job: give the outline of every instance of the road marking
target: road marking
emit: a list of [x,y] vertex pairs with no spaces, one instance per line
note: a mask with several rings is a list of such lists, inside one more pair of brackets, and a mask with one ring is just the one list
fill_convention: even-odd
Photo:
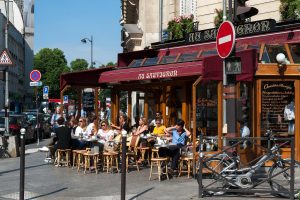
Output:
[[229,42],[233,39],[232,38],[231,33],[230,35],[224,36],[220,38],[219,39],[219,45],[222,44]]

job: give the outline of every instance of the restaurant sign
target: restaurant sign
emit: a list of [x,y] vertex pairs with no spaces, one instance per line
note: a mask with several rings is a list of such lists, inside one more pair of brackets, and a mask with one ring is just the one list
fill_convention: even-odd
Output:
[[[265,20],[257,21],[243,24],[236,26],[235,27],[236,37],[240,37],[257,34],[265,33],[269,32],[274,31],[276,22],[274,19],[267,19]],[[199,31],[191,32],[186,35],[186,43],[198,43],[216,40],[218,29],[216,28],[212,28],[214,29],[210,29]]]
[[176,70],[170,70],[166,71],[162,71],[158,72],[139,73],[137,77],[138,80],[155,79],[162,78],[177,77],[178,75],[178,71]]

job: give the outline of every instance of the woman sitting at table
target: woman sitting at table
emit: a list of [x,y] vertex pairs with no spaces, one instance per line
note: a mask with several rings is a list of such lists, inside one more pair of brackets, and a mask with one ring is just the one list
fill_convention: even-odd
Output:
[[[105,143],[108,142],[112,142],[114,138],[114,132],[108,127],[108,123],[107,121],[103,121],[100,123],[101,127],[98,131],[97,135],[100,139],[100,141],[99,142],[103,144]],[[102,146],[102,151],[103,149],[103,145]]]
[[97,124],[97,118],[98,120],[97,116],[92,116],[90,119],[91,123],[88,125],[86,131],[87,129],[87,132],[88,136],[92,136],[97,134],[98,130],[97,132],[96,122]]
[[164,134],[164,130],[167,128],[163,125],[162,124],[162,120],[159,116],[158,118],[156,118],[155,122],[156,126],[154,127],[153,134],[157,136],[163,136]]
[[77,140],[73,140],[73,142],[72,146],[76,149],[82,149],[88,145],[83,141],[78,140],[78,138],[80,138],[87,137],[87,133],[86,131],[87,127],[86,118],[82,117],[80,118],[79,119],[79,125],[75,130],[74,136],[73,134],[72,137]]
[[145,117],[141,117],[139,120],[139,125],[135,133],[134,134],[134,135],[147,134],[149,132],[147,123],[147,119]]
[[159,155],[160,157],[164,157],[167,156],[172,157],[172,163],[171,168],[173,171],[175,176],[176,175],[177,175],[178,162],[180,157],[180,150],[186,143],[186,138],[191,134],[184,126],[185,122],[183,120],[179,119],[176,124],[175,126],[169,127],[165,129],[165,133],[167,137],[172,137],[172,143],[173,145],[168,148],[159,148]]
[[111,127],[117,130],[119,134],[121,133],[122,129],[126,130],[128,134],[130,130],[130,126],[129,125],[127,116],[123,113],[121,113],[119,119],[119,126],[115,125],[116,124],[111,123]]

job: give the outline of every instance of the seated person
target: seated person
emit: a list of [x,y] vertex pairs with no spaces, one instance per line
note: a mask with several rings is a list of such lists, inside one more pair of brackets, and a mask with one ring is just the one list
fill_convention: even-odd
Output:
[[86,137],[88,136],[87,131],[87,122],[86,118],[82,117],[79,120],[79,126],[76,127],[78,128],[76,128],[74,136],[77,137]]
[[186,137],[190,136],[191,133],[184,127],[185,122],[183,120],[179,119],[176,124],[175,126],[166,128],[165,131],[166,136],[168,137],[172,136],[172,144],[174,144],[174,147],[170,148],[159,148],[159,156],[163,157],[167,156],[172,157],[172,163],[171,168],[174,172],[175,173],[177,172],[179,157],[180,159],[180,149],[184,146],[185,146],[186,141]]
[[93,116],[92,118],[91,116],[91,123],[87,126],[86,131],[88,136],[92,136],[97,134],[97,130],[96,126],[97,120],[98,119],[97,116]]
[[156,126],[154,127],[153,134],[157,136],[161,136],[164,135],[164,131],[166,128],[165,126],[161,124],[162,120],[161,118],[156,118],[156,122],[155,120]]
[[57,140],[57,149],[67,149],[71,148],[71,129],[64,124],[65,121],[63,117],[61,117],[57,120],[58,126],[59,127],[55,129],[55,132]]
[[127,116],[125,114],[121,113],[119,119],[119,123],[120,125],[118,126],[112,123],[111,122],[111,127],[117,130],[120,135],[121,133],[121,132],[123,129],[128,132],[126,133],[128,134],[130,130],[130,126],[129,125]]
[[61,118],[58,118],[57,123],[58,125],[56,129],[55,127],[55,137],[54,135],[53,141],[55,141],[54,148],[53,146],[53,151],[50,151],[50,157],[53,157],[54,153],[57,149],[70,149],[72,145],[71,133],[71,129],[64,124],[65,121],[63,117],[59,117]]
[[114,138],[114,132],[108,127],[108,123],[107,121],[103,121],[100,123],[101,127],[98,131],[97,135],[100,139],[99,144],[99,150],[102,151],[103,151],[104,147],[104,144],[110,142],[112,142]]
[[154,119],[150,122],[149,126],[154,126],[155,128],[156,124],[156,119],[159,118],[161,119],[161,124],[164,124],[162,117],[162,116],[161,112],[156,112],[155,119]]
[[135,133],[133,134],[136,135],[145,134],[149,132],[148,130],[147,119],[145,117],[141,117],[139,121],[139,125]]

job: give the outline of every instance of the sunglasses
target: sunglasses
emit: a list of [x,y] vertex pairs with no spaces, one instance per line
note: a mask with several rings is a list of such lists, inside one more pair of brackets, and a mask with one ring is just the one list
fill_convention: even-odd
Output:
[[82,122],[84,121],[80,121],[78,122]]
[[102,126],[106,126],[106,124],[102,124],[101,126],[104,127]]

